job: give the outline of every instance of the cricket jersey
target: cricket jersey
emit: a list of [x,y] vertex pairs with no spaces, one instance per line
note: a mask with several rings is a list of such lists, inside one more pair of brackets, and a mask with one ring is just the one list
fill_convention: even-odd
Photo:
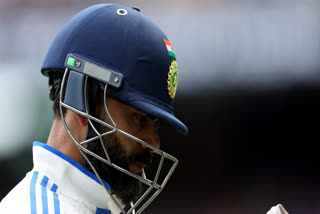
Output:
[[[83,214],[119,214],[120,210],[98,179],[96,175],[92,173],[80,164],[63,153],[45,144],[38,142],[34,142],[33,147],[33,162],[34,166],[32,171],[28,172],[23,180],[15,187],[8,194],[0,203],[0,214],[20,214],[24,213],[37,214],[68,214],[72,213]],[[110,190],[110,186],[104,181],[106,187]]]

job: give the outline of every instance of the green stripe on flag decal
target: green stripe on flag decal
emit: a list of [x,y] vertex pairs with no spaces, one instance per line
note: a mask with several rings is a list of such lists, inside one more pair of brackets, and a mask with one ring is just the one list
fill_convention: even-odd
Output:
[[175,53],[170,51],[168,51],[169,56],[175,58],[176,59]]

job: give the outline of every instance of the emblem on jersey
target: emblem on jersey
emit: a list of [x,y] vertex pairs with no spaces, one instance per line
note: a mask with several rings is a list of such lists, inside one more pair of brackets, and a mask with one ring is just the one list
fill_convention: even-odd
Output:
[[176,58],[175,53],[173,49],[173,47],[170,41],[169,41],[165,39],[164,38],[164,42],[165,42],[168,53],[169,56],[174,58],[175,60]]
[[175,60],[173,60],[170,66],[167,83],[168,85],[168,92],[169,96],[173,99],[175,97],[177,86],[177,80],[178,76],[177,64]]

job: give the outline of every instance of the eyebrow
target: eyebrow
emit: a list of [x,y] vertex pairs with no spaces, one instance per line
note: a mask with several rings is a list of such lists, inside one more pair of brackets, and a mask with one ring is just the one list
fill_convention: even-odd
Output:
[[157,118],[146,113],[135,108],[131,106],[128,107],[131,107],[134,112],[137,113],[138,113],[144,116],[149,118],[151,120],[155,122],[160,121],[159,118]]

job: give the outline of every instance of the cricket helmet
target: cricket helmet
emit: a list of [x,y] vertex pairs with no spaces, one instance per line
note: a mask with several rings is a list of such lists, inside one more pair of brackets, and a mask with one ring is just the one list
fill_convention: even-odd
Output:
[[[69,54],[92,63],[103,68],[121,75],[121,79],[114,77],[110,81],[106,81],[106,76],[102,81],[109,83],[108,94],[118,100],[134,107],[173,126],[181,133],[186,134],[188,131],[187,127],[178,119],[173,115],[173,102],[177,86],[177,67],[175,55],[171,43],[163,32],[149,19],[135,9],[117,5],[103,4],[99,4],[88,8],[78,13],[67,23],[62,28],[52,43],[49,49],[41,69],[42,73],[47,76],[53,71],[64,71],[66,59]],[[110,85],[115,80],[122,84],[117,87]],[[77,66],[71,66],[70,69],[75,70]],[[78,99],[76,102],[82,103]]]

